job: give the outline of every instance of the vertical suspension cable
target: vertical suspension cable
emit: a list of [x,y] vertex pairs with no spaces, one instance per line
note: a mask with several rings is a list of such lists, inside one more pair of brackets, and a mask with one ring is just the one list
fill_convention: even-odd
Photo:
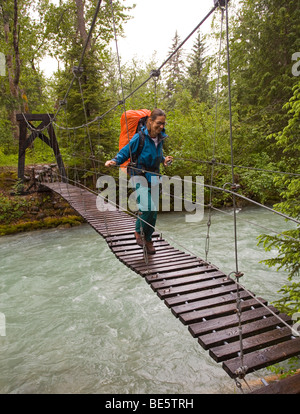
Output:
[[212,211],[212,199],[213,187],[212,189],[213,183],[214,172],[215,154],[216,141],[217,121],[218,112],[219,94],[220,75],[221,63],[221,58],[222,40],[223,28],[224,12],[224,8],[220,6],[221,10],[221,18],[220,37],[219,46],[218,65],[217,88],[217,90],[215,116],[214,134],[213,141],[213,155],[211,163],[212,165],[211,169],[210,188],[209,208],[208,212],[207,231],[206,239],[205,244],[205,259],[207,262],[208,257],[210,238],[210,231]]
[[78,81],[81,98],[82,102],[85,120],[86,126],[85,124],[86,130],[86,134],[88,137],[90,149],[91,156],[88,158],[91,158],[92,162],[92,166],[95,173],[93,174],[94,184],[95,184],[96,165],[95,164],[95,157],[92,144],[89,128],[88,123],[87,113],[86,108],[81,81],[81,76],[78,76]]
[[114,15],[114,10],[112,2],[112,0],[110,0],[111,10],[113,25],[114,35],[116,48],[118,67],[119,75],[121,90],[122,101],[121,102],[123,106],[123,110],[125,115],[125,121],[127,132],[129,148],[130,158],[130,159],[132,163],[132,158],[131,147],[130,142],[128,125],[126,111],[126,103],[123,85],[122,73],[121,68],[120,58],[118,46],[117,36],[116,31],[116,27]]
[[[226,6],[225,4],[226,14],[226,41],[227,45],[226,49],[227,53],[227,61],[228,83],[228,92],[229,114],[230,137],[231,159],[231,164],[232,184],[233,190],[235,187],[234,169],[233,150],[233,145],[232,122],[232,115],[231,92],[231,81],[230,70],[229,47],[229,34],[228,11],[228,0],[225,0]],[[238,266],[237,243],[237,236],[236,213],[236,197],[233,193],[233,203],[234,225],[234,235],[235,255],[235,259],[236,273],[238,273]]]
[[[239,332],[240,354],[241,365],[236,371],[237,378],[244,379],[248,368],[244,364],[243,336],[242,327],[242,315],[241,300],[239,284],[239,279],[243,274],[239,272],[238,265],[237,242],[236,198],[234,191],[232,195],[233,204],[234,226],[234,234],[235,268],[236,266],[235,274],[237,281],[237,308],[238,326]],[[228,95],[229,113],[230,135],[231,161],[232,187],[233,191],[236,189],[234,174],[233,146],[232,121],[232,114],[231,91],[230,62],[229,43],[228,1],[230,0],[225,0],[226,20],[226,41],[227,61],[228,83]],[[236,378],[236,383],[238,387],[242,386]]]

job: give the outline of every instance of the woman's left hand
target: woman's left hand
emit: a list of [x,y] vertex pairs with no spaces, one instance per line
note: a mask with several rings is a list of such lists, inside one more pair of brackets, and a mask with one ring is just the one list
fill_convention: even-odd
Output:
[[171,163],[173,162],[173,157],[171,156],[166,156],[164,160],[164,166],[168,166],[172,164]]

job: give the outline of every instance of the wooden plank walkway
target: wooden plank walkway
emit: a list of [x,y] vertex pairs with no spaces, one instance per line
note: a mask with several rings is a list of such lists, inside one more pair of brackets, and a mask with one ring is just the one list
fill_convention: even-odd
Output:
[[[222,367],[232,378],[236,378],[241,364],[238,319],[236,312],[237,284],[215,266],[206,262],[202,259],[174,248],[156,232],[153,237],[156,254],[148,256],[148,265],[146,265],[142,248],[136,244],[134,235],[135,219],[120,210],[100,212],[96,206],[96,195],[86,190],[64,183],[56,183],[42,183],[47,187],[62,196],[106,241],[110,249],[119,260],[135,272],[141,275],[175,316],[184,324],[188,326],[188,330],[215,361],[222,362]],[[242,323],[244,363],[247,367],[247,373],[260,369],[300,354],[300,337],[293,337],[291,330],[269,311],[269,308],[290,326],[294,323],[286,314],[280,314],[276,308],[267,305],[267,301],[260,298],[265,307],[255,299],[244,289],[240,288],[242,315]]]

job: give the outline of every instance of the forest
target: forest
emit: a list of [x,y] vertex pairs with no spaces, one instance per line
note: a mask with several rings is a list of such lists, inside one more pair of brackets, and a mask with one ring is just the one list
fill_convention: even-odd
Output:
[[[176,31],[169,50],[170,58],[156,77],[153,73],[160,65],[155,54],[146,62],[135,59],[125,64],[112,46],[114,36],[121,37],[132,14],[132,2],[103,0],[90,37],[89,32],[98,2],[94,0],[61,0],[55,3],[48,0],[0,0],[0,166],[16,166],[18,161],[18,124],[16,120],[16,113],[56,114],[54,125],[64,162],[72,179],[77,174],[83,179],[91,179],[95,173],[108,174],[103,162],[114,156],[118,150],[121,114],[124,110],[160,107],[166,112],[168,138],[164,151],[175,157],[167,175],[191,176],[203,175],[206,182],[218,187],[232,181],[232,161],[234,165],[234,181],[244,196],[275,209],[299,221],[300,215],[300,142],[299,138],[300,90],[300,41],[299,32],[300,12],[299,1],[285,0],[243,0],[229,1],[229,49],[227,48],[224,13],[219,8],[214,14],[210,34],[203,34],[200,29],[194,34],[192,49],[178,48],[182,41],[181,34]],[[278,305],[284,311],[292,314],[300,310],[299,253],[299,224],[297,228],[276,236],[261,235],[260,242],[267,249],[277,249],[278,255],[266,265],[287,269],[290,283],[282,288],[282,299]],[[28,163],[53,163],[53,154],[39,139],[27,150],[26,159]],[[50,78],[46,78],[39,65],[47,55],[57,59],[57,69]],[[226,208],[232,201],[229,193],[213,192],[213,205]],[[228,89],[228,69],[227,52],[230,58],[230,95]],[[206,200],[210,190],[206,187]]]

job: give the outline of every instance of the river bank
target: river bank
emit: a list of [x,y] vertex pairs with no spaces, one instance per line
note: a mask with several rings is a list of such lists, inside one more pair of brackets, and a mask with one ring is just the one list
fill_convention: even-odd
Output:
[[[67,228],[79,225],[85,221],[63,198],[50,191],[31,191],[27,194],[18,194],[18,188],[19,183],[17,175],[17,168],[13,167],[0,167],[0,236],[19,233],[20,232],[59,227]],[[30,167],[27,167],[25,174],[27,178],[27,186],[30,187]]]

